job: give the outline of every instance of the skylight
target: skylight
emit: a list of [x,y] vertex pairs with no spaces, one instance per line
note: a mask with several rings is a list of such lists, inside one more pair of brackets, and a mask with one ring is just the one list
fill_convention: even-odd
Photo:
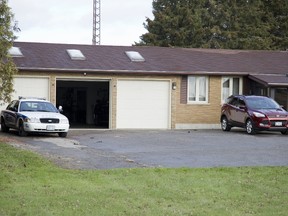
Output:
[[74,49],[68,49],[66,50],[68,54],[72,60],[86,60],[86,58],[80,50]]
[[19,47],[11,47],[8,51],[9,54],[13,57],[23,57],[23,55]]
[[139,52],[135,51],[125,51],[125,53],[129,58],[132,62],[145,62],[145,59],[144,58]]

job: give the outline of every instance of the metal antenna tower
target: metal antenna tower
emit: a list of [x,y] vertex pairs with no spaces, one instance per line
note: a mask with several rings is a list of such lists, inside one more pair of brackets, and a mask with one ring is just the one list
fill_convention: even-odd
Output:
[[100,45],[100,23],[101,19],[100,12],[100,0],[93,0],[93,35],[92,44],[95,45]]

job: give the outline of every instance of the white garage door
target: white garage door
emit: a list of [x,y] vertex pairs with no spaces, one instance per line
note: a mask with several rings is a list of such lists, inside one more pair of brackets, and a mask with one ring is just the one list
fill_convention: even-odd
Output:
[[119,129],[166,129],[170,128],[170,81],[161,81],[131,80],[119,80],[117,86],[117,110],[116,127]]
[[[49,100],[49,78],[24,77],[15,77],[14,80],[14,87],[15,91],[12,95],[12,100],[18,99],[19,96],[28,97],[43,97]],[[0,110],[5,109],[7,105],[8,104],[3,104],[5,105],[0,106]]]

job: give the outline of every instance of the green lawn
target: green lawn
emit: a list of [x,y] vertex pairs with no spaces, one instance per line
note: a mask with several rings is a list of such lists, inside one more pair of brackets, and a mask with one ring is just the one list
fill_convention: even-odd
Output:
[[85,171],[62,169],[33,153],[14,148],[4,143],[0,143],[0,215],[80,215],[172,215],[230,215],[268,215],[288,215],[288,167],[204,168],[200,169],[184,168],[175,169],[157,168],[143,168]]

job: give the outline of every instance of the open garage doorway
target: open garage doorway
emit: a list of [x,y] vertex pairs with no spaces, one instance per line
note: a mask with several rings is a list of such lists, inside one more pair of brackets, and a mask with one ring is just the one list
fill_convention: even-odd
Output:
[[63,114],[67,116],[70,122],[71,128],[101,128],[105,129],[109,128],[109,90],[109,81],[96,80],[86,81],[62,80],[56,80],[56,102],[57,106],[61,105],[63,108]]

